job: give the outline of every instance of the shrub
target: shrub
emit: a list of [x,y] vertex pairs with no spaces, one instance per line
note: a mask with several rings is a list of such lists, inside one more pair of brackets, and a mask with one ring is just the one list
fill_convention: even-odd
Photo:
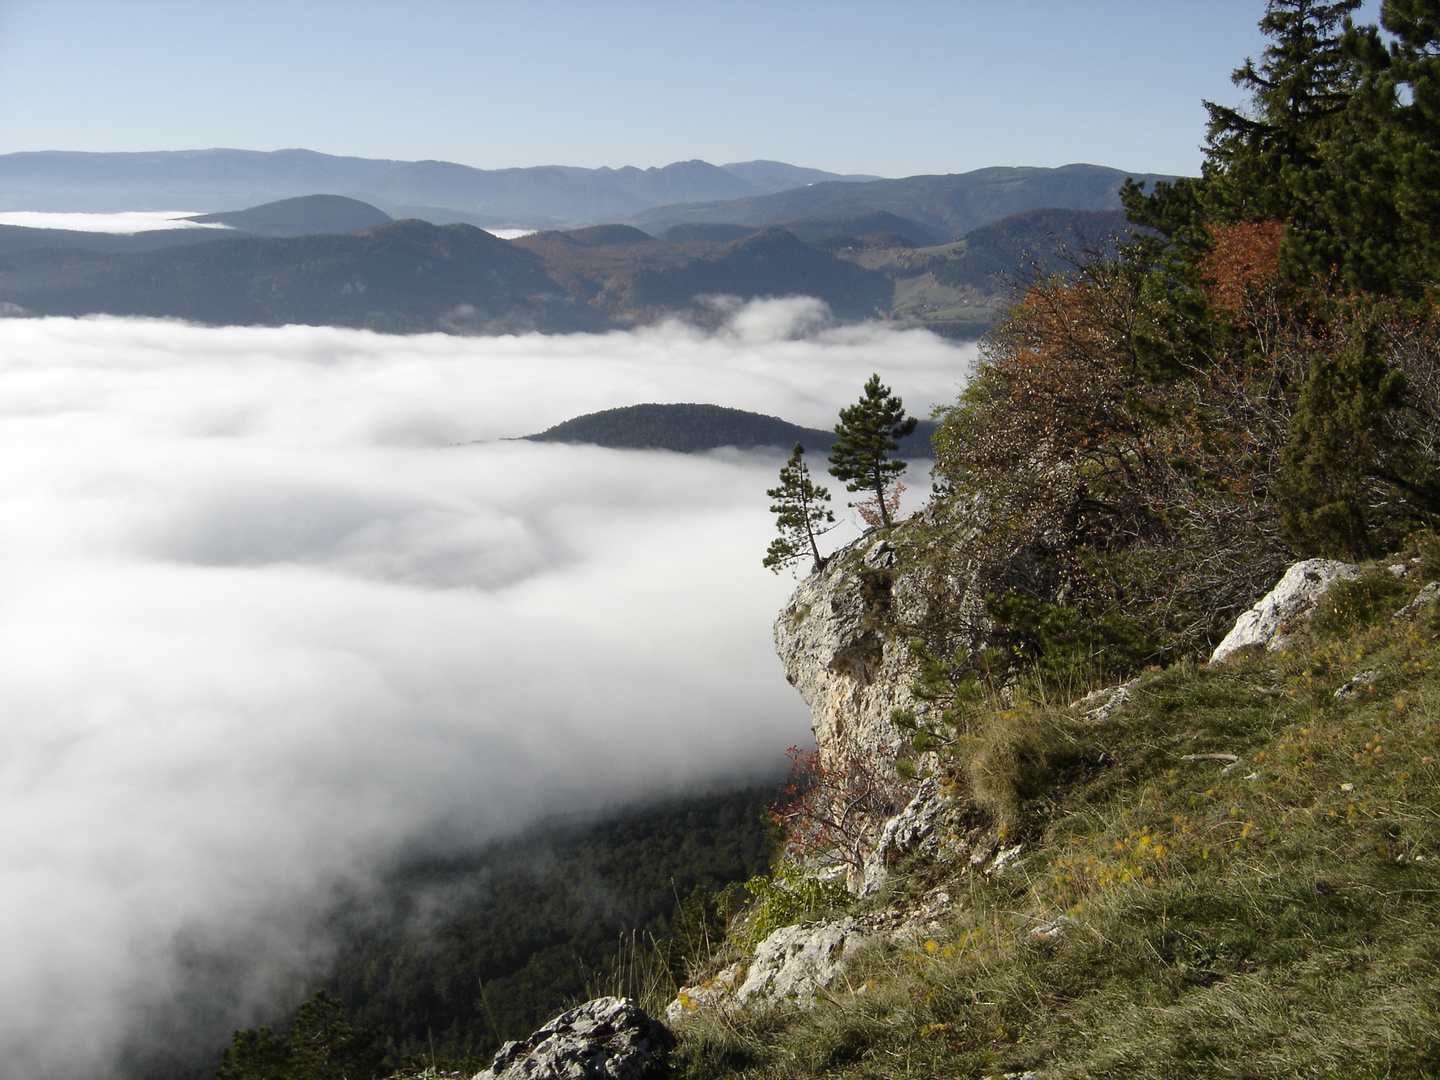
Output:
[[751,949],[777,929],[811,920],[823,914],[849,905],[851,898],[841,882],[823,880],[807,872],[792,859],[784,859],[772,876],[759,875],[746,882],[745,887],[754,899],[731,938],[744,949]]

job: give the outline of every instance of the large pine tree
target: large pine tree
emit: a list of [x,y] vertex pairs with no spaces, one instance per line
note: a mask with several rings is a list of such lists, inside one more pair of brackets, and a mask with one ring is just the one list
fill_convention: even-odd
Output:
[[899,448],[897,440],[912,434],[919,421],[906,415],[902,400],[881,384],[877,373],[866,382],[860,402],[841,410],[840,421],[835,428],[837,439],[830,455],[830,473],[846,483],[847,492],[867,492],[876,501],[881,527],[892,525],[888,504],[889,487],[906,468],[906,463],[892,456]]

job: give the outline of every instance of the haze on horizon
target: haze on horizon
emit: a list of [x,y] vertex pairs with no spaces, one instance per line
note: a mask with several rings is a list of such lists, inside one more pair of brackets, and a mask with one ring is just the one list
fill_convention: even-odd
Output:
[[119,151],[301,147],[326,153],[409,160],[440,159],[483,168],[544,165],[649,167],[698,157],[715,164],[766,158],[837,172],[895,176],[961,172],[994,165],[1101,164],[1139,172],[1196,173],[1206,99],[1238,101],[1225,74],[1260,48],[1258,0],[1218,0],[1182,5],[1130,0],[1032,0],[1003,4],[926,0],[898,4],[829,0],[663,3],[658,0],[497,0],[479,5],[440,0],[317,0],[299,5],[267,0],[222,4],[145,0],[122,4],[84,0],[0,0],[0,153],[41,150]]

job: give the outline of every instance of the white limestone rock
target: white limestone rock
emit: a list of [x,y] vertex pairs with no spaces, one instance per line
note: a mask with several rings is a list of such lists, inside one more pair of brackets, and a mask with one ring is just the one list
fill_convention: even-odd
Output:
[[658,1080],[665,1075],[664,1056],[674,1044],[674,1038],[665,1025],[647,1015],[633,1000],[605,996],[585,1003],[554,1018],[524,1040],[508,1042],[498,1051],[491,1068],[475,1075],[474,1080]]
[[760,943],[749,965],[745,980],[735,992],[736,1001],[789,1001],[804,1005],[812,1004],[817,993],[829,987],[843,972],[848,961],[870,936],[849,916],[836,920],[780,928]]
[[833,765],[841,752],[854,751],[878,763],[890,763],[902,746],[902,736],[890,719],[894,709],[916,709],[917,703],[909,689],[919,673],[906,641],[892,639],[874,628],[873,602],[859,571],[861,563],[871,569],[886,569],[895,559],[885,539],[870,537],[836,554],[822,571],[803,580],[775,621],[773,638],[787,678],[811,709],[813,730],[823,760]]
[[1440,582],[1430,582],[1420,590],[1414,599],[1399,610],[1392,618],[1396,621],[1412,619],[1428,606],[1440,599]]
[[727,966],[717,975],[700,983],[683,987],[678,991],[676,999],[667,1006],[665,1015],[666,1021],[671,1027],[676,1027],[687,1018],[704,1010],[733,1007],[735,1003],[735,991],[745,976],[748,966],[744,961]]
[[1214,651],[1209,662],[1218,663],[1240,649],[1254,645],[1263,645],[1267,651],[1279,651],[1287,646],[1287,637],[1313,609],[1325,592],[1338,581],[1353,580],[1359,576],[1358,568],[1351,564],[1332,560],[1312,559],[1293,564],[1272,590],[1249,611],[1241,615],[1230,632]]
[[873,934],[851,916],[840,919],[782,927],[763,940],[747,961],[730,966],[713,979],[699,985],[684,987],[665,1012],[672,1026],[703,1009],[733,1010],[749,1004],[757,1005],[791,1003],[807,1007],[843,975],[846,966],[858,950],[873,939]]
[[1067,915],[1061,915],[1055,919],[1031,930],[1029,935],[1032,940],[1043,941],[1049,941],[1058,939],[1078,927],[1079,923],[1073,918]]
[[1337,700],[1345,700],[1356,695],[1361,691],[1375,685],[1379,677],[1378,670],[1366,670],[1356,674],[1334,692],[1333,697]]
[[1107,719],[1127,703],[1142,680],[1140,676],[1125,683],[1093,691],[1069,705],[1070,709],[1079,711],[1088,719],[1099,721]]
[[912,799],[899,813],[884,823],[874,849],[867,855],[856,893],[861,897],[873,894],[888,875],[888,868],[897,858],[909,855],[936,855],[947,845],[956,855],[966,848],[966,841],[959,831],[959,819],[964,810],[943,791],[940,781],[934,777],[928,777],[920,782]]

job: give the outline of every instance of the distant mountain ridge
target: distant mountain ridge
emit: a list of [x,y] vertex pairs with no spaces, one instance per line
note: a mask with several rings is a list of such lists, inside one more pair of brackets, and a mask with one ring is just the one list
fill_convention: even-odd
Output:
[[[380,162],[287,151],[269,155],[215,151],[172,155],[23,154],[0,157],[0,184],[39,184],[58,169],[57,198],[107,178],[123,186],[154,181],[173,211],[181,180],[238,185],[278,176],[286,183],[350,182],[382,196],[426,201],[395,222],[382,205],[341,194],[311,192],[240,209],[192,215],[194,221],[229,226],[224,230],[185,228],[124,236],[0,225],[0,311],[9,315],[144,314],[221,324],[272,325],[281,322],[462,333],[623,328],[677,316],[700,326],[719,326],[731,309],[713,298],[817,297],[841,319],[881,319],[958,338],[977,338],[1009,303],[1013,283],[1037,267],[1066,268],[1056,249],[1108,248],[1130,231],[1118,195],[1128,173],[1095,165],[990,170],[892,180],[829,180],[768,194],[653,207],[625,222],[629,207],[698,190],[723,191],[805,182],[818,172],[769,160],[721,168],[697,160],[647,170],[551,168],[482,171],[442,162]],[[541,229],[506,243],[482,233],[484,214],[435,207],[435,203],[477,198],[522,209],[534,219],[558,207],[595,222],[568,229]]]
[[109,255],[90,251],[37,249],[0,256],[0,302],[39,315],[107,314],[178,318],[215,325],[269,325],[300,324],[360,327],[391,333],[445,331],[456,333],[563,332],[606,329],[608,321],[593,309],[563,294],[536,256],[471,225],[436,226],[413,220],[390,223],[349,235],[320,235],[275,239],[232,237],[140,254]]
[[[678,317],[700,326],[719,326],[733,309],[715,297],[750,299],[804,295],[819,298],[842,320],[877,318],[958,338],[978,337],[1009,301],[1011,283],[1037,268],[1065,271],[1062,249],[1105,248],[1130,230],[1123,211],[1033,210],[982,226],[953,243],[926,246],[927,226],[883,212],[794,222],[781,229],[717,224],[677,225],[656,236],[622,223],[536,233],[506,242],[467,224],[438,226],[419,220],[392,222],[378,208],[337,196],[312,196],[209,217],[252,230],[172,229],[127,235],[0,226],[0,313],[7,316],[111,314],[178,318],[219,325],[309,324],[366,327],[393,333],[440,331],[452,333],[561,332],[625,327]],[[349,232],[371,220],[380,224]]]
[[818,182],[872,181],[765,160],[718,167],[698,160],[645,169],[550,166],[486,170],[444,161],[404,161],[333,156],[300,149],[267,152],[215,149],[142,153],[28,152],[0,155],[0,210],[113,212],[181,208],[213,213],[328,191],[374,204],[388,212],[422,208],[459,213],[471,224],[544,228],[570,227],[624,220],[655,206],[761,195]]
[[1074,164],[1055,168],[988,168],[960,174],[924,176],[846,184],[822,183],[761,196],[654,208],[637,215],[630,223],[650,233],[683,223],[740,224],[759,227],[813,219],[836,219],[883,211],[936,230],[949,240],[989,223],[1025,211],[1055,207],[1073,210],[1120,210],[1119,192],[1127,177],[1143,183],[1175,179],[1169,175],[1132,173],[1102,166]]

